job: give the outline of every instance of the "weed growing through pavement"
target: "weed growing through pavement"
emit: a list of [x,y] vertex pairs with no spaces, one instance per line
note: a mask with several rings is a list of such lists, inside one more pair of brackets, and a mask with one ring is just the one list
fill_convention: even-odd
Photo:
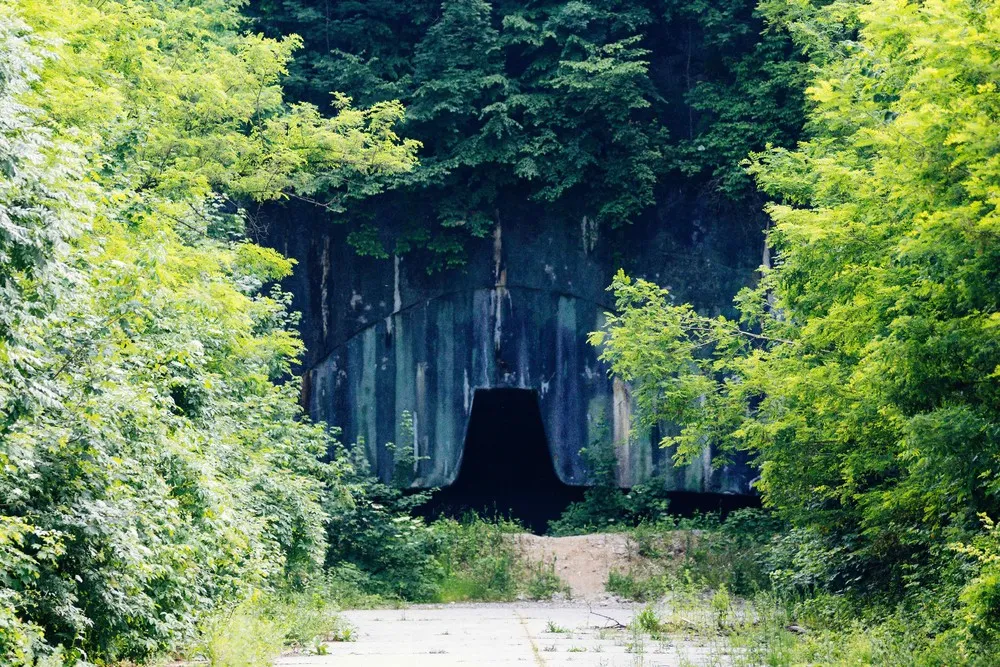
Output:
[[546,631],[548,633],[568,633],[569,629],[564,627],[557,624],[554,621],[550,620],[547,622]]

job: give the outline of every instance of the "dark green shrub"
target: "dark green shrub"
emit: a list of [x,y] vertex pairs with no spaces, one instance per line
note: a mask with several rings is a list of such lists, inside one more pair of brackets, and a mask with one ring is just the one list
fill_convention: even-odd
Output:
[[570,591],[566,584],[560,579],[555,570],[555,563],[540,562],[527,564],[527,577],[524,587],[526,595],[531,600],[550,600],[557,594],[568,595]]
[[327,566],[350,574],[363,593],[414,601],[435,600],[441,575],[440,567],[434,557],[437,537],[422,519],[411,516],[412,509],[427,501],[428,493],[407,493],[395,486],[383,483],[372,475],[362,446],[354,446],[347,455],[352,463],[347,481],[351,494],[346,496],[331,496],[328,501],[328,539]]
[[438,597],[439,601],[476,600],[511,600],[517,595],[523,573],[516,546],[511,538],[512,534],[524,532],[520,526],[508,521],[491,522],[470,514],[461,522],[450,519],[441,519],[431,526],[436,539],[435,558],[440,570]]
[[644,601],[651,601],[662,597],[668,589],[668,582],[664,575],[660,574],[654,575],[642,575],[632,572],[625,572],[613,570],[609,573],[605,588],[608,592],[627,600]]
[[656,523],[669,519],[669,500],[661,481],[655,479],[626,491],[617,486],[616,462],[613,447],[608,439],[603,439],[580,451],[589,468],[593,485],[585,491],[583,500],[570,505],[558,519],[550,522],[548,533],[557,536],[572,535],[631,528],[643,523]]

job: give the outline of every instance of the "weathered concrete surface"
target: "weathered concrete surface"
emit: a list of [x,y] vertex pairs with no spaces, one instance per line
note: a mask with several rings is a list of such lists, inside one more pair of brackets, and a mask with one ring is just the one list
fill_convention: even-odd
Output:
[[714,665],[728,664],[729,660],[711,642],[692,637],[673,637],[655,640],[650,637],[626,628],[641,606],[618,603],[590,604],[566,602],[506,604],[466,604],[419,606],[395,610],[348,611],[343,614],[355,629],[357,638],[355,642],[327,644],[328,655],[285,656],[277,662],[278,667],[444,667],[454,665],[510,665],[548,667],[564,666],[595,667]]
[[[295,296],[293,307],[303,313],[301,331],[309,352],[305,358],[304,399],[311,415],[341,429],[344,441],[365,446],[374,469],[386,480],[394,469],[391,442],[411,449],[420,460],[413,485],[427,487],[451,484],[459,471],[466,429],[476,388],[516,387],[536,390],[551,457],[562,482],[582,486],[590,477],[579,450],[596,442],[614,442],[618,445],[619,483],[626,488],[661,471],[669,489],[704,492],[748,493],[752,472],[742,463],[713,470],[708,451],[703,461],[680,470],[672,467],[669,453],[656,446],[659,434],[632,430],[629,387],[611,380],[586,336],[601,326],[613,304],[605,289],[618,267],[670,287],[682,299],[711,314],[727,308],[738,289],[751,281],[762,252],[762,237],[753,223],[726,222],[702,200],[680,192],[648,220],[620,230],[601,230],[589,220],[572,221],[522,217],[497,223],[490,238],[468,240],[466,267],[428,274],[422,256],[358,257],[346,241],[346,230],[328,221],[317,209],[294,205],[269,210],[270,226],[261,240],[297,260],[296,275],[285,284]],[[413,415],[413,434],[400,428],[403,412]]]

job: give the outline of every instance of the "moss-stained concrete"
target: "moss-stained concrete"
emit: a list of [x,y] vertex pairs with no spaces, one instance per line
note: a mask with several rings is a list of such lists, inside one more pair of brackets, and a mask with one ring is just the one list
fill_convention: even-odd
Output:
[[[297,273],[286,285],[295,295],[295,307],[303,312],[302,334],[310,350],[305,360],[305,400],[311,415],[341,429],[346,443],[364,443],[374,470],[388,480],[394,468],[391,442],[397,452],[407,448],[418,460],[413,481],[419,487],[447,485],[457,477],[476,388],[513,387],[536,391],[553,464],[560,479],[567,484],[586,485],[590,476],[580,450],[603,439],[616,442],[619,483],[627,487],[661,473],[669,488],[689,491],[747,493],[753,472],[743,463],[713,469],[710,451],[696,465],[673,468],[669,452],[658,448],[659,431],[634,428],[628,386],[611,378],[586,337],[602,326],[611,304],[605,288],[618,266],[666,285],[707,313],[722,310],[740,287],[750,281],[760,255],[758,247],[735,244],[725,235],[670,233],[654,223],[604,238],[590,221],[571,223],[532,221],[496,227],[491,238],[470,242],[467,267],[429,275],[414,257],[364,258],[355,256],[344,241],[344,231],[309,217],[316,213],[293,207],[297,227],[277,225],[265,241],[299,261]],[[412,429],[401,428],[403,413],[412,414]]]

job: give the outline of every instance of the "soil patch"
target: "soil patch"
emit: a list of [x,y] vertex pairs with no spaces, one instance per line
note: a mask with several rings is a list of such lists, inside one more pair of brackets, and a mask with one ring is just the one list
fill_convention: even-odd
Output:
[[628,535],[619,533],[604,533],[575,536],[556,537],[521,534],[514,538],[525,560],[532,562],[554,563],[556,573],[570,588],[572,597],[589,600],[606,596],[605,585],[612,570],[630,570],[640,566],[642,559],[638,555],[637,546]]

